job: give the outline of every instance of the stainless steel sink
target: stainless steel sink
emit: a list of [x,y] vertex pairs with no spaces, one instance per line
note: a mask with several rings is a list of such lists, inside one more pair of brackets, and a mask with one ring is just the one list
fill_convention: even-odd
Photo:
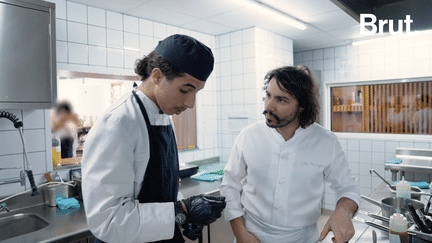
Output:
[[22,235],[37,231],[44,228],[49,225],[49,223],[37,215],[29,213],[25,213],[23,214],[17,214],[10,216],[0,218],[0,241],[1,241]]

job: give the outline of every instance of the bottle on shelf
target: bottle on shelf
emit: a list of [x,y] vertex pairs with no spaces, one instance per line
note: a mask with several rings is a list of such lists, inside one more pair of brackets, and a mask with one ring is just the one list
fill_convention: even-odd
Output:
[[411,184],[406,181],[405,180],[403,176],[402,180],[397,183],[396,188],[396,197],[401,198],[411,198]]

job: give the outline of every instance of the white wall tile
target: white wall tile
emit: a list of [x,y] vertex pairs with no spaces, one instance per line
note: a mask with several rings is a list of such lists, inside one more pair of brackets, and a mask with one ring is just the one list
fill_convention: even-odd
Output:
[[80,64],[88,64],[88,46],[83,44],[68,43],[68,53],[69,63]]
[[[4,155],[0,156],[0,167],[3,168],[18,168],[16,169],[0,170],[0,177],[1,179],[5,179],[16,178],[20,176],[20,171],[24,170],[24,167],[23,154],[13,154],[11,155]],[[2,186],[2,191],[3,189],[3,184]]]
[[123,16],[122,14],[106,10],[107,26],[107,28],[123,31]]
[[107,48],[107,63],[109,67],[115,67],[122,68],[124,67],[124,63],[123,50],[114,49],[110,48]]
[[124,48],[125,50],[136,51],[138,52],[140,48],[139,47],[139,35],[137,34],[130,33],[124,32]]
[[89,25],[93,25],[101,27],[106,27],[106,10],[89,6],[88,6],[87,12],[88,10],[88,23]]
[[49,2],[55,3],[55,11],[56,19],[61,19],[66,20],[67,18],[66,4],[66,0],[49,0]]
[[153,22],[148,20],[142,19],[140,17],[139,22],[139,34],[142,35],[151,36],[153,37],[154,28],[153,26]]
[[107,36],[106,31],[107,29],[105,28],[94,26],[89,25],[88,28],[88,41],[89,45],[93,45],[105,47],[107,46],[107,40],[106,42]]
[[372,151],[375,152],[385,152],[385,143],[386,142],[382,141],[373,140],[372,143]]
[[140,52],[147,54],[151,52],[155,47],[154,44],[153,37],[145,36],[141,35],[139,36],[140,46]]
[[235,60],[231,62],[231,65],[232,75],[236,75],[244,73],[243,72],[243,60],[241,59],[239,60]]
[[154,37],[163,39],[167,37],[167,25],[162,23],[154,22]]
[[85,24],[78,23],[72,22],[68,22],[68,28],[67,32],[68,36],[68,41],[71,42],[78,43],[87,44],[87,25]]
[[32,169],[34,175],[37,174],[45,174],[46,170],[46,159],[45,152],[34,152],[32,153],[28,153],[28,155],[29,163]]
[[69,21],[72,21],[87,24],[87,6],[82,4],[76,3],[69,1],[67,1],[67,17]]
[[67,24],[66,20],[58,19],[56,19],[56,39],[59,40],[63,41],[67,41]]
[[255,56],[255,43],[251,42],[252,43],[246,43],[242,45],[243,50],[242,51],[243,58],[250,58]]
[[107,47],[111,48],[122,49],[124,48],[123,36],[123,32],[121,31],[109,29],[107,29]]
[[135,63],[140,57],[139,52],[137,52],[125,50],[124,53],[124,58],[125,58],[124,62],[125,68],[130,69],[134,69],[135,67]]
[[313,59],[313,52],[311,51],[307,51],[303,52],[303,62],[305,62],[312,61]]
[[255,42],[255,28],[250,28],[246,29],[243,29],[242,32],[242,37],[243,43],[246,43]]
[[170,36],[175,34],[179,34],[179,28],[174,26],[168,25],[167,26],[167,36]]
[[139,19],[136,17],[125,15],[124,16],[124,25],[123,29],[126,33],[127,32],[138,34],[139,32]]
[[335,56],[335,48],[327,48],[325,49],[324,50],[324,59],[329,58],[334,58]]
[[236,46],[231,46],[231,60],[242,59],[243,55],[243,45],[234,45]]
[[44,129],[45,127],[45,117],[44,110],[32,110],[28,109],[30,110],[23,110],[23,119],[22,121],[24,125],[23,124],[23,129]]
[[67,46],[67,42],[59,41],[57,41],[56,44],[56,54],[57,62],[61,62],[66,63],[68,62],[68,53],[67,55],[68,50]]
[[321,49],[317,49],[319,50],[314,50],[313,53],[313,61],[318,60],[322,60],[324,56],[323,50]]
[[254,58],[245,58],[247,59],[243,59],[243,69],[245,74],[248,73],[254,73],[256,70],[256,63]]
[[107,56],[106,49],[105,47],[95,46],[89,46],[89,65],[103,66],[107,66]]
[[242,37],[242,33],[244,32],[241,31],[235,31],[237,32],[232,32],[230,38],[231,38],[230,41],[230,45],[233,46],[237,45],[241,45],[243,41]]
[[359,151],[360,145],[360,141],[358,140],[353,139],[349,139],[348,141],[347,139],[347,149],[350,151]]
[[26,144],[27,150],[28,153],[45,151],[46,147],[45,146],[45,130],[43,129],[33,129],[31,130],[25,130],[23,131]]
[[372,150],[372,141],[368,140],[361,140],[359,141],[360,151],[364,151],[371,152]]
[[335,59],[324,59],[323,66],[324,70],[331,70],[335,69]]
[[226,62],[231,60],[231,47],[227,46],[229,47],[226,47],[219,49],[220,60],[218,61],[222,62]]
[[16,128],[15,130],[9,131],[0,131],[0,137],[3,139],[0,139],[0,155],[7,155],[19,153],[23,153],[22,144],[21,138],[18,130]]
[[227,34],[220,35],[219,41],[219,45],[221,45],[218,47],[222,48],[227,47],[231,45],[231,37],[229,33]]

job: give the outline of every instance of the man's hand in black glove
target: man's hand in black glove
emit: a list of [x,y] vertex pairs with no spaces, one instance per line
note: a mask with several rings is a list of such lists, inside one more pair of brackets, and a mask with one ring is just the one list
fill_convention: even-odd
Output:
[[185,224],[181,226],[184,228],[183,233],[183,235],[187,237],[188,238],[193,241],[199,238],[199,237],[202,233],[202,231],[204,226],[203,225],[189,224]]
[[[182,202],[184,203],[186,209],[187,223],[192,223],[200,225],[206,225],[214,222],[221,216],[222,210],[226,207],[225,197],[217,197],[205,195],[201,194],[202,195],[193,196],[183,200]],[[179,202],[174,203],[178,204]]]

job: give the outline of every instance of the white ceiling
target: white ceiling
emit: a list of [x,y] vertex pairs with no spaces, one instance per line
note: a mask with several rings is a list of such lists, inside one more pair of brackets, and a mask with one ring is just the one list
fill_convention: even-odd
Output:
[[306,30],[300,30],[267,17],[260,17],[260,14],[232,0],[71,0],[75,2],[109,10],[166,24],[213,35],[218,35],[256,26],[292,39],[294,43],[294,52],[343,45],[349,41],[362,38],[359,34],[359,23],[329,0],[260,0],[264,3],[288,14],[310,25]]

